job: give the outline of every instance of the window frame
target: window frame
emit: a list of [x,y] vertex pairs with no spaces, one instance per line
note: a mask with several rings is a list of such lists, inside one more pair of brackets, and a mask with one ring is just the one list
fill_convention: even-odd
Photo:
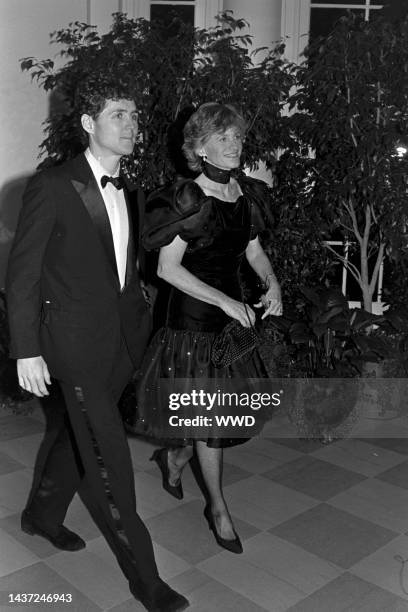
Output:
[[337,9],[364,10],[366,15],[364,15],[365,21],[369,21],[370,11],[381,10],[385,5],[376,5],[372,4],[372,0],[364,0],[366,1],[357,4],[353,4],[349,2],[323,3],[318,3],[311,1],[310,6],[310,12],[313,9]]
[[150,19],[150,7],[153,5],[172,5],[170,4],[185,6],[194,6],[194,27],[203,28],[207,28],[215,26],[216,22],[215,18],[218,13],[223,10],[223,0],[182,0],[174,2],[171,0],[137,0],[135,1],[142,2],[146,5],[145,10],[146,15],[143,15],[148,19]]

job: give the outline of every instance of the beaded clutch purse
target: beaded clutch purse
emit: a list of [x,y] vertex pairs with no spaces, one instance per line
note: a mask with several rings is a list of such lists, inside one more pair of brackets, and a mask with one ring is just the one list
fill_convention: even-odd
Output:
[[254,350],[259,343],[260,339],[259,335],[253,326],[244,328],[238,320],[233,320],[224,327],[220,333],[216,336],[211,349],[211,358],[213,365],[217,368],[227,367],[236,361]]

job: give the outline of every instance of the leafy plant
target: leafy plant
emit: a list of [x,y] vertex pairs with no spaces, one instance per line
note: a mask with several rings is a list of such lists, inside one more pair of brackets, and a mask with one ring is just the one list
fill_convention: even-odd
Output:
[[293,83],[293,76],[283,60],[283,46],[279,45],[257,63],[257,50],[250,52],[251,37],[240,33],[246,23],[243,19],[234,19],[231,12],[227,11],[218,16],[216,26],[209,29],[198,29],[179,22],[164,35],[160,25],[141,19],[131,20],[121,13],[115,13],[111,30],[105,35],[99,35],[94,27],[77,21],[51,35],[51,42],[64,46],[60,54],[65,63],[57,67],[52,60],[40,60],[30,57],[21,60],[21,68],[29,73],[45,91],[52,91],[57,104],[45,124],[46,137],[40,147],[45,158],[41,165],[55,164],[75,155],[83,148],[79,136],[79,123],[74,111],[74,102],[77,85],[90,71],[96,78],[124,82],[137,102],[139,112],[140,138],[131,157],[124,160],[125,171],[137,182],[149,189],[174,178],[175,172],[187,173],[178,154],[181,144],[180,129],[194,108],[205,101],[233,102],[250,120],[244,163],[252,169],[262,160],[271,168],[275,159],[275,150],[281,139],[281,108]]
[[284,304],[293,304],[302,287],[306,285],[311,286],[321,283],[330,284],[339,265],[324,248],[323,240],[329,229],[328,223],[313,200],[313,194],[310,188],[308,175],[311,160],[301,159],[288,150],[282,154],[274,169],[274,181],[271,192],[271,210],[274,222],[265,245],[266,250],[278,275],[282,290]]
[[93,26],[77,22],[52,34],[50,42],[62,45],[61,56],[65,63],[57,68],[53,61],[25,58],[21,63],[22,69],[28,71],[44,90],[52,92],[53,111],[45,124],[46,136],[40,148],[44,157],[41,166],[58,163],[77,154],[83,147],[80,140],[80,126],[74,112],[74,102],[77,85],[91,70],[97,79],[119,79],[120,83],[126,83],[137,101],[139,112],[140,138],[131,157],[124,159],[124,167],[129,176],[148,190],[173,179],[175,174],[190,175],[181,152],[183,126],[194,108],[205,101],[231,102],[240,107],[250,124],[244,148],[244,165],[252,170],[262,161],[274,171],[274,183],[271,194],[271,210],[275,223],[269,235],[264,237],[264,244],[278,273],[286,300],[291,300],[301,284],[327,280],[333,267],[333,261],[322,253],[323,224],[327,225],[308,193],[307,168],[296,156],[288,154],[287,163],[276,162],[276,150],[286,148],[291,141],[291,123],[282,111],[287,101],[296,76],[296,67],[283,61],[283,44],[278,45],[258,62],[257,50],[251,50],[251,36],[240,34],[246,22],[227,11],[218,16],[216,27],[208,29],[195,29],[176,21],[164,34],[160,26],[142,19],[132,20],[119,13],[115,14],[111,31],[101,37]]
[[303,288],[294,308],[285,309],[284,317],[271,317],[270,332],[278,334],[279,339],[275,346],[273,356],[277,364],[279,376],[291,379],[285,384],[286,402],[289,418],[295,423],[301,437],[319,438],[328,443],[335,437],[346,435],[356,415],[355,407],[363,388],[358,378],[369,376],[364,367],[367,362],[380,361],[392,353],[392,347],[385,336],[372,332],[374,323],[380,329],[389,329],[389,322],[384,318],[359,309],[350,309],[347,301],[339,290],[322,287],[312,289]]
[[[313,289],[302,287],[301,295],[294,308],[285,309],[284,317],[272,317],[272,324],[282,335],[285,342],[290,348],[293,361],[296,365],[295,375],[311,378],[342,378],[357,377],[363,375],[363,364],[367,362],[379,361],[389,354],[391,346],[383,338],[370,332],[374,326],[388,325],[385,317],[374,315],[363,310],[350,308],[345,297],[339,289],[322,287]],[[289,370],[286,375],[293,375]]]
[[[370,312],[381,263],[384,255],[394,260],[406,258],[407,250],[406,224],[408,209],[407,192],[408,156],[398,157],[396,148],[408,130],[408,20],[392,24],[381,18],[366,22],[353,14],[339,20],[331,35],[312,42],[306,53],[308,59],[296,73],[296,90],[288,102],[293,114],[287,119],[290,125],[287,149],[296,160],[302,170],[306,186],[304,193],[325,220],[321,227],[327,239],[339,239],[349,242],[356,255],[356,261],[346,260],[332,249],[332,254],[345,265],[360,287],[364,309]],[[282,173],[287,166],[288,156],[281,158]]]
[[[396,155],[396,146],[408,129],[408,21],[392,24],[379,19],[367,23],[352,15],[341,20],[330,35],[313,43],[307,51],[307,61],[300,67],[289,64],[283,60],[283,44],[278,45],[258,62],[257,50],[251,50],[251,37],[241,33],[246,22],[227,11],[219,15],[215,28],[197,29],[175,21],[165,34],[159,25],[140,19],[133,20],[120,13],[114,15],[112,29],[101,36],[92,25],[76,22],[51,34],[51,42],[62,46],[58,66],[50,59],[25,58],[20,64],[44,90],[52,93],[52,111],[45,124],[41,166],[58,163],[77,154],[83,148],[73,104],[78,83],[91,72],[98,79],[115,80],[128,86],[137,103],[140,116],[140,137],[133,155],[123,160],[125,172],[148,191],[188,171],[180,153],[182,141],[181,129],[194,108],[208,100],[234,103],[241,108],[250,125],[244,149],[244,165],[253,170],[262,160],[274,173],[271,210],[275,223],[264,243],[281,281],[285,302],[293,303],[301,286],[319,283],[329,286],[335,270],[344,263],[360,285],[365,310],[370,313],[381,261],[385,253],[392,263],[391,278],[397,268],[406,270],[406,233],[408,156],[400,158]],[[350,243],[350,251],[358,258],[345,261],[339,253],[324,249],[325,241],[334,238]],[[399,291],[399,300],[404,302],[405,292]]]

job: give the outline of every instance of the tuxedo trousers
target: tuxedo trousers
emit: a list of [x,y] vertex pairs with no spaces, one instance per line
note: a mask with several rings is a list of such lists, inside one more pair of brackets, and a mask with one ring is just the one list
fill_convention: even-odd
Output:
[[45,452],[40,466],[36,466],[37,477],[35,477],[27,505],[27,509],[40,527],[52,535],[56,534],[63,522],[73,495],[78,492],[116,557],[134,592],[150,592],[159,581],[150,534],[137,512],[133,470],[129,447],[117,404],[119,398],[134,369],[124,342],[108,382],[87,376],[83,379],[77,374],[67,380],[58,380],[60,394],[56,393],[44,402],[50,417],[42,447]]

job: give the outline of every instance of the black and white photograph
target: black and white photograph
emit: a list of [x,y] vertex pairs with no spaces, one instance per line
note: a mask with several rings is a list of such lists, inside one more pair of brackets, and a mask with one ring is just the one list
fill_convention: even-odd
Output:
[[408,612],[408,0],[0,0],[1,177],[0,192],[0,612]]

